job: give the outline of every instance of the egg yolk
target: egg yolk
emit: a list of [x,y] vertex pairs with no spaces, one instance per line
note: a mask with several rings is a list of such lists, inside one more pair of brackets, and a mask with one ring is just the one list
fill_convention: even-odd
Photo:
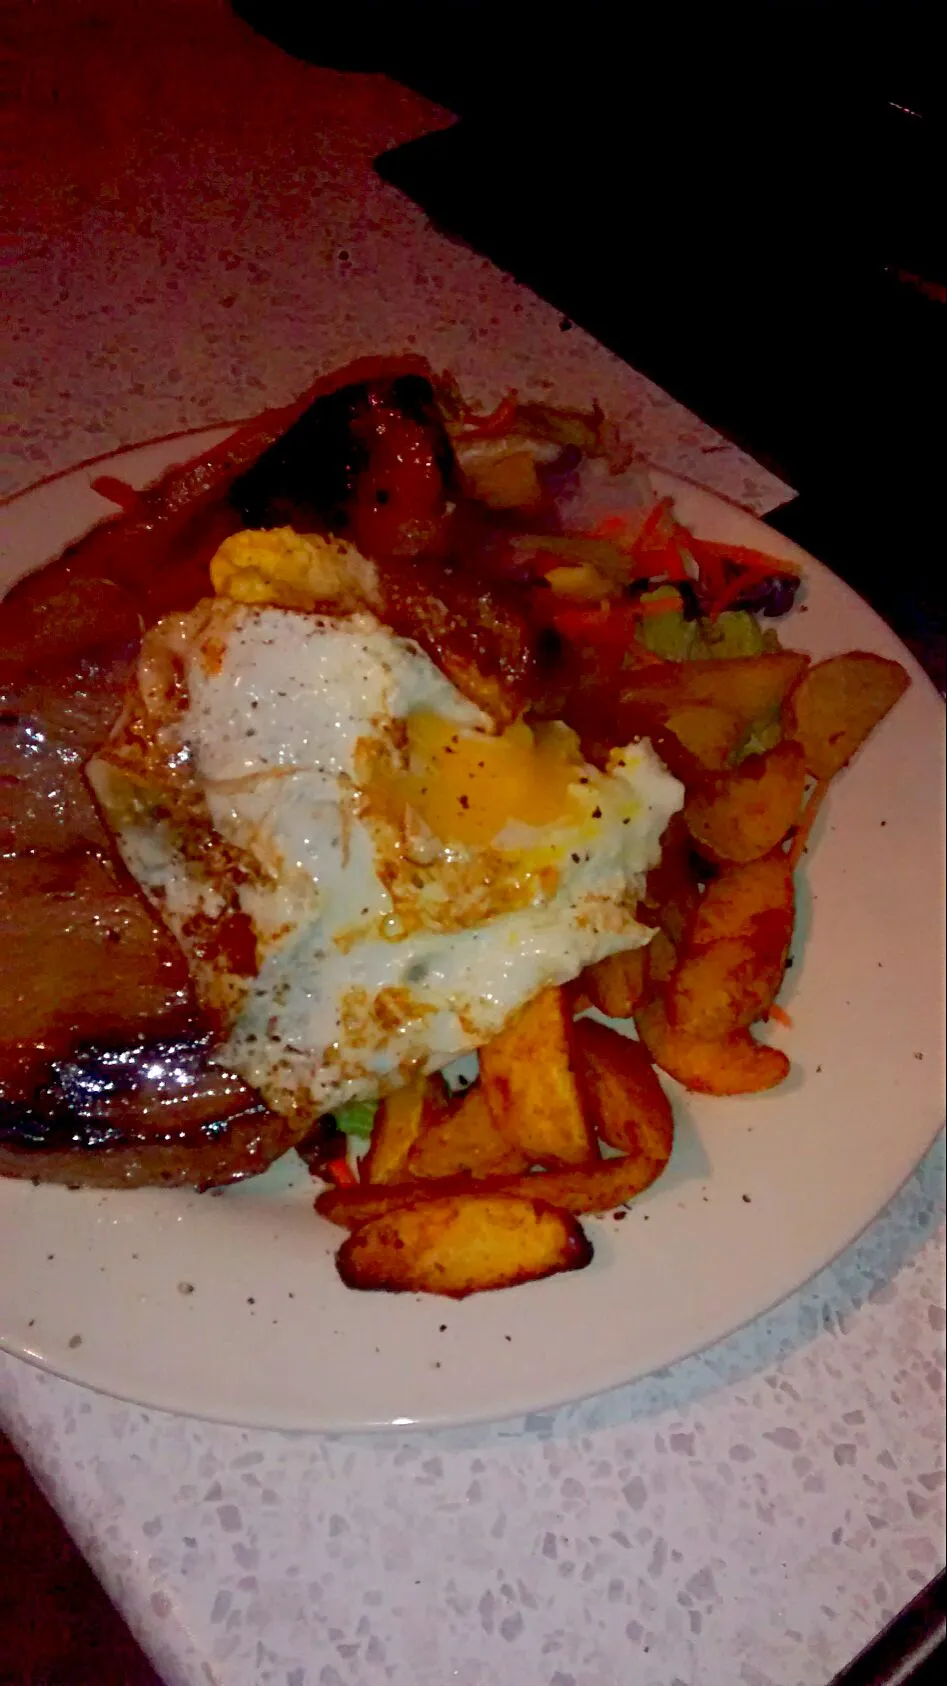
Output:
[[303,610],[311,609],[319,602],[343,597],[350,583],[347,562],[349,548],[343,542],[314,535],[304,536],[287,527],[267,530],[242,530],[228,537],[217,550],[210,564],[211,582],[216,595],[239,602]]
[[513,821],[535,828],[559,823],[575,823],[583,818],[574,787],[584,768],[575,733],[558,722],[533,729],[519,721],[497,736],[460,732],[452,722],[424,710],[406,719],[408,770],[380,775],[385,791],[373,791],[390,817],[402,820],[409,808],[441,843],[474,848],[502,844],[502,832]]

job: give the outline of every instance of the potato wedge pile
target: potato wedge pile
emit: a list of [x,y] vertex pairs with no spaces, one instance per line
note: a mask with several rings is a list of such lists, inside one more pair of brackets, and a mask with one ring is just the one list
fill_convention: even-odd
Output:
[[[649,946],[603,959],[566,987],[545,989],[480,1050],[480,1078],[466,1091],[450,1095],[439,1077],[417,1079],[382,1101],[355,1186],[329,1187],[316,1200],[317,1211],[350,1232],[336,1259],[341,1277],[352,1288],[463,1296],[585,1267],[593,1251],[576,1218],[621,1206],[654,1182],[671,1158],[674,1117],[657,1068],[691,1091],[711,1095],[757,1094],[783,1082],[791,1064],[785,1052],[757,1040],[751,1027],[769,1018],[787,966],[795,915],[793,874],[830,780],[849,760],[910,683],[899,664],[855,651],[812,666],[794,654],[667,665],[631,675],[617,713],[646,725],[686,788],[685,806],[665,832],[661,861],[648,876],[638,916],[654,928]],[[734,751],[762,721],[773,747],[738,758]],[[627,1035],[582,1014],[589,1006],[626,1023]]]
[[[777,1086],[789,1072],[789,1060],[782,1051],[756,1041],[751,1026],[770,1017],[785,971],[794,927],[793,870],[802,853],[830,780],[848,761],[906,688],[909,678],[898,664],[859,651],[802,668],[785,691],[769,728],[776,744],[721,770],[707,761],[701,773],[684,777],[686,798],[682,816],[667,829],[661,865],[649,875],[646,904],[658,929],[646,954],[644,981],[633,1010],[637,1033],[657,1066],[692,1091],[717,1095],[756,1093]],[[602,1005],[595,985],[582,981],[590,1000]],[[719,663],[717,667],[753,667],[750,661]],[[751,689],[744,675],[740,695]]]
[[352,1232],[337,1257],[341,1276],[352,1287],[463,1296],[584,1267],[593,1249],[576,1221],[580,1214],[612,1210],[645,1189],[665,1167],[674,1141],[671,1106],[644,1046],[595,1020],[575,1019],[569,990],[549,987],[528,1003],[482,1051],[480,1079],[464,1092],[449,1096],[439,1076],[413,1083],[382,1101],[358,1185],[328,1189],[316,1199],[317,1211]]

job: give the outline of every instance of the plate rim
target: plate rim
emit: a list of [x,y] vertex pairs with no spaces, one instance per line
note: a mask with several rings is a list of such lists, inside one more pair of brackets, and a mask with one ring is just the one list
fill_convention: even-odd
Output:
[[[61,1354],[32,1352],[0,1329],[0,1349],[39,1369],[112,1398],[205,1421],[226,1422],[237,1426],[320,1432],[385,1432],[393,1429],[436,1428],[505,1420],[528,1411],[553,1409],[590,1394],[580,1382],[565,1391],[536,1392],[498,1408],[486,1404],[462,1411],[432,1408],[414,1417],[362,1416],[356,1421],[331,1414],[321,1419],[317,1408],[302,1416],[293,1411],[284,1416],[269,1411],[264,1419],[258,1409],[233,1406],[224,1415],[218,1407],[204,1409],[189,1403],[156,1403],[153,1395],[90,1378],[82,1362],[76,1363],[65,1350]],[[698,1355],[771,1313],[775,1307],[804,1288],[867,1232],[912,1178],[929,1153],[944,1125],[938,1120],[922,1148],[880,1205],[798,1279],[762,1306],[715,1330],[667,1363]],[[199,454],[204,440],[210,443],[242,426],[241,422],[221,422],[188,429],[127,445],[47,475],[0,500],[0,511],[66,480],[78,480],[99,466],[181,442],[194,442],[193,456]],[[942,699],[929,675],[887,622],[846,581],[775,529],[769,529],[780,551],[796,554],[815,575],[826,575],[862,615],[867,614],[898,647],[899,656],[915,684],[936,702],[942,717]],[[649,466],[648,474],[658,489],[695,495],[760,526],[762,518],[753,511],[683,477]],[[606,1392],[652,1373],[663,1365],[648,1363],[642,1370],[629,1361],[622,1377],[591,1383],[591,1393]],[[114,512],[106,508],[99,520],[108,521]]]

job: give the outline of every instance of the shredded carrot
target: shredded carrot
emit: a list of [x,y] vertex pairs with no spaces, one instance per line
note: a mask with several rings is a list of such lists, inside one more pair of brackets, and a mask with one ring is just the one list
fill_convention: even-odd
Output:
[[359,1179],[346,1157],[340,1157],[327,1163],[324,1169],[325,1178],[332,1182],[335,1186],[340,1188],[357,1186]]
[[782,1025],[788,1029],[793,1029],[793,1022],[789,1013],[783,1008],[774,1002],[769,1008],[766,1015],[767,1019],[772,1020]]
[[791,866],[795,868],[806,849],[813,826],[829,787],[829,780],[818,780],[812,790],[788,854],[788,859]]
[[644,602],[639,600],[633,606],[638,615],[645,619],[679,611],[683,608],[683,601],[679,593],[675,592],[673,600],[669,594],[658,601]]

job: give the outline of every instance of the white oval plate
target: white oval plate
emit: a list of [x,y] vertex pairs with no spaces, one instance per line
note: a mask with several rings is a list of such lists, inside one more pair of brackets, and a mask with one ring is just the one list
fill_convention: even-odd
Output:
[[[795,963],[781,998],[793,1021],[775,1037],[793,1056],[791,1078],[773,1094],[726,1101],[673,1093],[680,1127],[670,1169],[620,1222],[611,1217],[589,1222],[596,1255],[588,1270],[462,1302],[346,1291],[331,1262],[342,1234],[313,1215],[311,1181],[293,1154],[255,1181],[213,1196],[177,1191],[98,1193],[0,1179],[0,1223],[6,1264],[0,1279],[0,1341],[8,1350],[75,1380],[137,1402],[250,1426],[335,1430],[490,1419],[547,1406],[620,1384],[681,1358],[764,1312],[836,1255],[886,1204],[930,1145],[943,1118],[943,710],[934,688],[890,630],[844,583],[746,513],[679,481],[655,477],[696,532],[803,560],[807,604],[781,625],[786,640],[818,657],[847,648],[868,648],[903,661],[915,683],[830,794],[801,877]],[[140,448],[54,479],[17,497],[5,509],[0,589],[57,552],[108,511],[88,480],[107,466],[137,486],[227,435],[221,428]]]

